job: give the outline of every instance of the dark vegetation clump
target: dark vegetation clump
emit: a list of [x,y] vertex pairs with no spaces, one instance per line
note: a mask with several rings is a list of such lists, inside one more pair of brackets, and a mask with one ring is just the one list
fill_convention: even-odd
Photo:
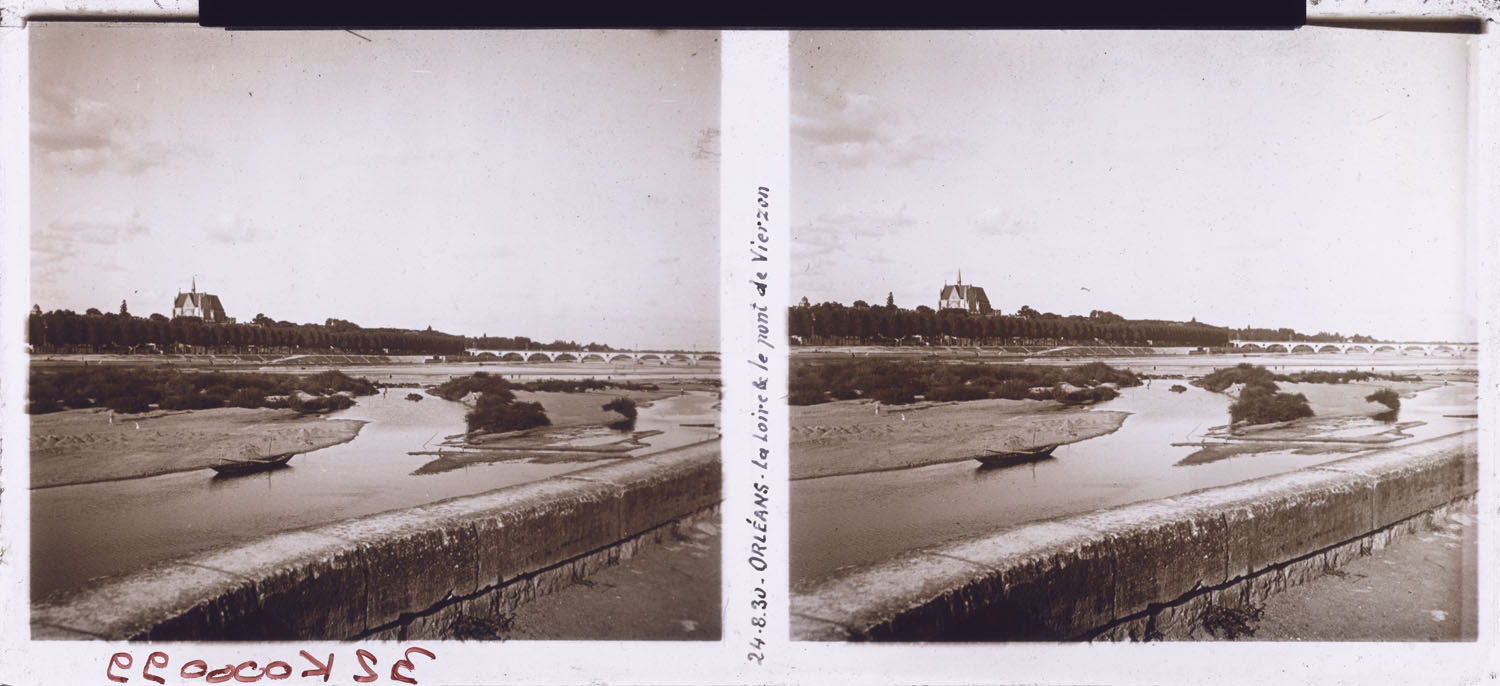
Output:
[[1178,393],[1182,393],[1186,392],[1187,388],[1180,384],[1173,384],[1167,389],[1171,392]]
[[1241,392],[1239,399],[1229,407],[1232,422],[1244,422],[1250,424],[1261,424],[1288,421],[1314,415],[1304,394],[1288,394],[1266,389],[1263,385],[1247,385]]
[[1234,367],[1219,369],[1191,383],[1212,391],[1221,392],[1236,384],[1242,384],[1238,399],[1229,408],[1232,421],[1253,424],[1261,424],[1288,421],[1314,415],[1304,394],[1292,394],[1280,392],[1275,380],[1286,380],[1261,366],[1242,363]]
[[660,386],[651,383],[618,382],[595,379],[544,379],[518,383],[507,381],[501,376],[492,375],[486,372],[476,372],[468,376],[454,378],[431,389],[432,394],[451,401],[456,401],[471,393],[528,391],[533,392],[552,392],[579,393],[593,390],[616,389],[639,391],[658,391]]
[[1210,391],[1221,392],[1236,384],[1243,384],[1246,391],[1253,387],[1258,387],[1275,392],[1278,388],[1275,383],[1276,375],[1263,367],[1246,363],[1242,363],[1234,367],[1218,369],[1191,383]]
[[471,393],[491,393],[501,397],[507,397],[513,400],[514,396],[511,391],[512,385],[499,376],[493,376],[486,372],[476,372],[468,376],[455,377],[429,390],[430,394],[451,401],[458,401]]
[[[1055,400],[1068,404],[1089,403],[1116,397],[1117,391],[1107,384],[1118,387],[1140,386],[1143,381],[1133,373],[1096,362],[1067,368],[1046,366],[963,364],[865,359],[794,365],[789,384],[788,402],[793,405],[808,405],[837,400],[871,398],[885,404],[908,404],[920,399],[942,402],[987,399],[1024,399]],[[1063,382],[1079,388],[1071,391],[1062,387]]]
[[1390,409],[1378,413],[1372,416],[1379,421],[1390,423],[1398,420],[1401,403],[1399,394],[1389,388],[1383,388],[1365,397],[1365,401],[1381,403]]
[[1423,379],[1417,375],[1404,375],[1396,373],[1378,373],[1355,370],[1335,371],[1310,371],[1298,372],[1288,375],[1277,375],[1276,380],[1297,383],[1345,384],[1354,381],[1364,381],[1374,379],[1380,379],[1401,382],[1419,382]]
[[418,402],[423,400],[424,398],[421,394],[415,393],[408,393],[405,397],[406,400],[411,401]]
[[550,421],[540,403],[516,401],[512,385],[501,377],[482,372],[477,372],[468,376],[454,378],[429,390],[430,394],[452,401],[457,401],[472,393],[479,393],[474,407],[465,416],[468,432],[500,432],[517,431],[550,425]]
[[487,392],[480,395],[474,408],[465,415],[468,430],[488,433],[499,432],[518,431],[550,425],[550,421],[540,403],[514,401],[514,397]]
[[594,390],[615,389],[641,391],[659,391],[659,385],[649,383],[618,382],[588,378],[586,379],[545,379],[511,384],[512,389],[535,392],[557,392],[574,393]]
[[338,394],[306,398],[294,392],[286,400],[287,407],[301,413],[307,414],[324,412],[350,408],[356,403],[351,396]]
[[1386,406],[1391,410],[1399,410],[1401,406],[1400,395],[1390,388],[1382,388],[1365,397],[1366,401],[1379,403]]
[[1113,399],[1119,395],[1118,391],[1109,386],[1097,386],[1068,391],[1059,385],[1052,390],[1050,398],[1066,405],[1088,404]]
[[[377,388],[366,379],[349,376],[336,370],[310,375],[288,375],[253,373],[198,372],[169,369],[91,367],[56,371],[32,370],[30,375],[28,413],[39,414],[66,409],[105,407],[121,413],[139,413],[153,409],[180,410],[210,409],[224,407],[291,407],[303,412],[318,412],[352,406],[354,401],[348,395],[373,395]],[[296,403],[269,400],[271,396],[295,396],[298,391],[318,398],[312,401]]]
[[618,412],[623,418],[608,425],[611,429],[622,431],[629,431],[634,429],[638,413],[636,403],[628,398],[620,397],[612,400],[601,407],[605,410]]

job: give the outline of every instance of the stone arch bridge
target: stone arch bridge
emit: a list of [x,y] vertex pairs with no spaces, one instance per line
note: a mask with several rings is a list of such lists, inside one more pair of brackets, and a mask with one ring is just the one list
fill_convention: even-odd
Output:
[[1262,352],[1284,352],[1337,353],[1346,354],[1352,351],[1356,352],[1371,353],[1391,352],[1405,354],[1416,352],[1429,356],[1438,354],[1461,355],[1478,349],[1478,344],[1415,343],[1379,342],[1369,343],[1263,341],[1229,340],[1230,346],[1235,349],[1254,350]]
[[541,361],[612,362],[619,360],[629,360],[637,362],[652,360],[663,362],[686,362],[694,366],[701,361],[720,361],[720,356],[715,352],[666,352],[644,351],[615,351],[603,352],[581,351],[506,350],[502,349],[466,349],[467,353],[473,356],[492,355],[500,361],[531,362]]

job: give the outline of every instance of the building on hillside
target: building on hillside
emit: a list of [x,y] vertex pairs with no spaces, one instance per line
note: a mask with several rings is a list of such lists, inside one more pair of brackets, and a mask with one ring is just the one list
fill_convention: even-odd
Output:
[[984,315],[993,314],[994,312],[983,288],[973,285],[962,284],[961,269],[958,274],[957,283],[951,285],[945,283],[940,294],[938,310],[956,309],[971,313]]
[[218,296],[206,293],[200,293],[196,291],[196,281],[194,277],[191,291],[187,293],[179,292],[174,301],[172,312],[174,318],[181,317],[197,318],[210,323],[232,323],[232,320],[228,318]]

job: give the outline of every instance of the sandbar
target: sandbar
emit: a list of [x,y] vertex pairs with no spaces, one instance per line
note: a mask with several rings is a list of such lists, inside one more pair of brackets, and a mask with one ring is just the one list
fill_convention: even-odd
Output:
[[146,477],[178,472],[204,470],[221,459],[241,457],[248,450],[264,456],[288,452],[307,452],[347,442],[356,437],[364,421],[344,419],[324,419],[285,409],[226,408],[185,411],[156,411],[139,414],[119,414],[100,408],[61,411],[31,416],[31,488],[41,488]]
[[1106,435],[1118,429],[1130,413],[1067,408],[1053,401],[1017,400],[986,400],[889,406],[861,399],[791,407],[791,452],[790,477],[794,480],[909,468],[971,459],[988,452],[1014,450],[1040,445],[1070,443]]

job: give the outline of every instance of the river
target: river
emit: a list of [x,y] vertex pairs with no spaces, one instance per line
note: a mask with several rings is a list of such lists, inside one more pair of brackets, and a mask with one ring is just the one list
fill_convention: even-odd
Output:
[[[1150,387],[1125,388],[1119,397],[1094,407],[1131,413],[1118,432],[1058,448],[1051,460],[1004,468],[984,468],[972,460],[900,470],[794,481],[791,488],[791,581],[799,588],[847,567],[868,565],[913,550],[1018,524],[1164,497],[1289,471],[1352,456],[1350,452],[1301,455],[1288,451],[1249,454],[1204,464],[1176,465],[1197,447],[1173,447],[1171,443],[1198,440],[1209,427],[1227,424],[1229,397],[1190,386],[1181,394],[1168,391],[1172,381],[1154,380]],[[1459,383],[1425,391],[1403,402],[1400,420],[1427,422],[1408,431],[1412,436],[1390,446],[1456,432],[1475,425],[1477,420],[1442,416],[1473,412],[1474,383]],[[1150,372],[1151,362],[1119,360],[1121,364]],[[1349,369],[1352,365],[1326,364],[1328,369]]]
[[[361,397],[353,408],[329,416],[368,421],[353,441],[293,457],[289,468],[231,479],[216,479],[206,470],[119,481],[32,490],[32,598],[39,598],[52,591],[78,586],[91,578],[141,569],[160,561],[259,538],[267,534],[428,503],[542,479],[610,462],[535,463],[524,460],[476,464],[441,473],[416,475],[411,472],[434,458],[407,454],[463,430],[466,406],[429,396],[422,402],[405,401],[406,389],[391,389],[390,394]],[[713,427],[684,427],[684,423],[717,423],[715,393],[699,391],[657,400],[639,411],[637,431],[659,430],[664,433],[643,439],[648,446],[628,453],[635,456],[711,439],[719,432]]]

